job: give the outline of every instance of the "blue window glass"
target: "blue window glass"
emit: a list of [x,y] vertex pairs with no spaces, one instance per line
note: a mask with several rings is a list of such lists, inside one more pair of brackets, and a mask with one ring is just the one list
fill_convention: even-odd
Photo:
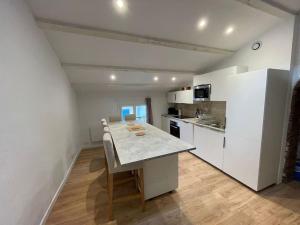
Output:
[[140,106],[136,106],[136,116],[137,120],[139,120],[143,122],[147,122],[147,114],[146,105],[138,105]]
[[121,115],[123,122],[125,120],[125,116],[126,116],[130,114],[134,114],[133,107],[134,106],[123,106],[121,109]]

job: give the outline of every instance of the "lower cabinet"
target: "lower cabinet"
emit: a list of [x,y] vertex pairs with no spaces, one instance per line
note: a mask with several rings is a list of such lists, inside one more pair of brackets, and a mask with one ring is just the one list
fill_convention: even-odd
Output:
[[216,167],[220,169],[222,169],[223,165],[223,155],[224,151],[223,146],[224,138],[224,134],[225,133],[194,125],[194,145],[196,146],[196,150],[192,151],[192,153],[198,156]]
[[194,141],[194,137],[193,124],[187,122],[181,121],[178,122],[178,123],[180,127],[180,139],[188,143],[193,145]]
[[170,133],[170,118],[165,116],[163,116],[161,117],[162,127],[161,125],[162,129],[163,130],[168,133]]

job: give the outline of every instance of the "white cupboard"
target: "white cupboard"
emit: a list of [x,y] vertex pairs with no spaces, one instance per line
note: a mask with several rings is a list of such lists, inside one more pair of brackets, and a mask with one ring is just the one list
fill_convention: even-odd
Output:
[[181,139],[186,142],[193,145],[194,141],[194,131],[193,124],[183,121],[178,121],[178,125],[180,126],[180,139]]
[[228,85],[226,85],[227,80],[228,76],[240,73],[245,72],[247,71],[247,67],[239,66],[233,66],[235,67],[231,67],[224,69],[205,74],[199,75],[193,77],[193,86],[201,85],[206,84],[211,84],[211,92],[210,101],[225,101],[226,99],[226,94],[228,91]]
[[279,166],[285,109],[289,75],[288,71],[266,69],[230,76],[227,83],[228,87],[226,110],[227,123],[225,136],[226,140],[226,145],[224,150],[223,171],[238,180],[257,191],[276,183]]
[[216,167],[220,169],[222,169],[223,161],[223,154],[224,148],[223,150],[224,138],[224,133],[219,131],[213,130],[195,125],[194,128],[194,145],[196,146],[196,150],[192,151],[192,153],[198,156]]
[[162,126],[161,125],[162,129],[163,130],[168,133],[170,133],[170,118],[166,116],[162,116],[161,118]]
[[167,97],[168,103],[176,103],[176,92],[169,92]]
[[178,103],[193,104],[193,90],[183,90],[181,91],[169,92],[168,95],[168,103]]

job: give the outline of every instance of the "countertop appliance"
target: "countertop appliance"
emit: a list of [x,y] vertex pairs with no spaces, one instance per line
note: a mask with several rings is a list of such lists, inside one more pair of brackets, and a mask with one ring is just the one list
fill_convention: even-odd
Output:
[[170,120],[170,134],[178,138],[180,138],[180,127],[179,127],[177,122],[175,121]]
[[206,84],[202,85],[194,86],[194,101],[208,101],[210,100],[211,88],[211,84]]
[[178,110],[174,107],[169,107],[168,110],[168,114],[171,115],[178,115]]

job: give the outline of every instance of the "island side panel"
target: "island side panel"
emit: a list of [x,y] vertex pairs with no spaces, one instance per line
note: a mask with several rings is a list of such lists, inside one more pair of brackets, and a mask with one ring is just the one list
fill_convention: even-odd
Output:
[[144,162],[144,182],[145,198],[146,200],[174,190],[178,188],[178,154],[174,154],[169,156],[159,158],[147,161]]

